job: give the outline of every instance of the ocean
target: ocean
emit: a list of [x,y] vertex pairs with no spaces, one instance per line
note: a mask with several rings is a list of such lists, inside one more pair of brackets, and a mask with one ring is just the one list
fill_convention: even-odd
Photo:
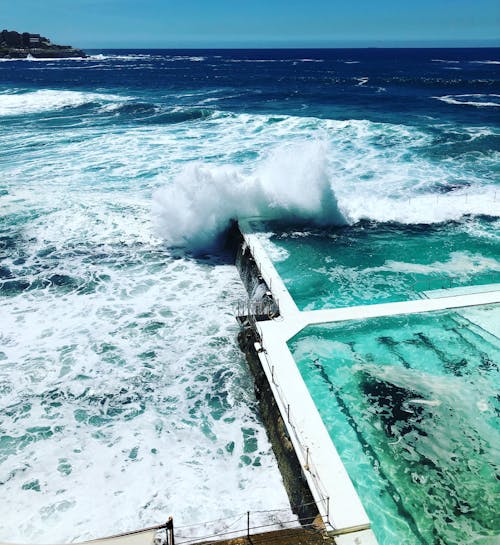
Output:
[[[49,543],[88,539],[160,523],[171,514],[186,534],[202,532],[195,524],[214,519],[235,520],[250,509],[263,524],[275,516],[265,512],[278,509],[284,518],[292,516],[281,477],[257,408],[252,378],[237,344],[236,305],[247,297],[231,257],[221,244],[230,219],[265,217],[267,247],[302,309],[403,299],[434,271],[455,285],[499,281],[500,49],[473,49],[188,50],[127,50],[91,51],[88,59],[0,61],[0,541]],[[337,270],[327,269],[337,259]]]

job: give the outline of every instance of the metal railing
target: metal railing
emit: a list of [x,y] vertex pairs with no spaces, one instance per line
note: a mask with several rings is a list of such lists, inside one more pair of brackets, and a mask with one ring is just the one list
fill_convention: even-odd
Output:
[[[274,364],[270,362],[265,348],[260,340],[261,348],[260,354],[263,354],[267,367],[271,377],[271,381],[278,398],[281,413],[283,418],[286,421],[288,432],[294,435],[296,445],[300,448],[300,456],[304,462],[303,469],[309,474],[313,481],[318,495],[322,498],[322,506],[317,504],[319,512],[326,522],[334,528],[330,521],[330,501],[329,492],[322,482],[310,448],[307,444],[299,430],[300,429],[294,415],[293,410],[284,393],[278,381]],[[258,338],[262,340],[262,335],[257,325],[257,330]]]
[[[240,537],[247,537],[251,544],[251,536],[259,534],[259,543],[271,543],[277,539],[276,533],[280,531],[280,538],[284,537],[283,531],[290,530],[309,530],[324,535],[327,529],[316,521],[311,521],[311,516],[303,517],[295,516],[292,512],[303,512],[307,507],[316,506],[316,501],[293,506],[289,506],[278,509],[248,511],[229,517],[203,522],[180,526],[174,527],[173,517],[169,517],[166,523],[82,542],[77,545],[109,545],[114,542],[118,545],[122,543],[129,545],[133,544],[158,545],[193,545],[197,543],[209,544]],[[130,540],[135,537],[135,541]]]
[[235,313],[237,318],[246,318],[253,319],[256,321],[267,320],[271,320],[279,315],[279,303],[277,300],[270,298],[265,300],[257,301],[245,300],[247,301],[239,301],[236,305]]
[[[205,545],[223,540],[233,539],[239,537],[247,537],[251,544],[251,536],[259,534],[259,543],[271,543],[276,539],[276,535],[270,535],[266,538],[264,534],[279,531],[283,538],[282,532],[288,530],[306,529],[324,534],[326,529],[311,521],[311,517],[301,518],[290,514],[290,508],[248,511],[229,518],[217,519],[212,521],[177,527],[176,532],[176,545],[193,545],[201,542]],[[310,506],[316,506],[316,501],[295,506],[291,506],[291,510],[299,512]]]

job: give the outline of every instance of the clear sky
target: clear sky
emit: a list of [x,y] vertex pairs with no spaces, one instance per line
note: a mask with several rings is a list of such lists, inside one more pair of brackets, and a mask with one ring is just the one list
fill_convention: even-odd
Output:
[[414,45],[500,45],[500,0],[206,0],[0,0],[0,28],[41,33],[55,42],[90,48],[121,47],[335,47]]

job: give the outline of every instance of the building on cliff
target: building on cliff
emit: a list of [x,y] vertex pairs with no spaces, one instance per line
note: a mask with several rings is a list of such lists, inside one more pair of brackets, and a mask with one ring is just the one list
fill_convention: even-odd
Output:
[[35,34],[26,32],[21,33],[4,29],[0,33],[0,57],[15,58],[25,58],[29,55],[36,57],[63,58],[70,57],[85,57],[85,53],[81,50],[69,46],[52,44],[51,40],[39,34]]

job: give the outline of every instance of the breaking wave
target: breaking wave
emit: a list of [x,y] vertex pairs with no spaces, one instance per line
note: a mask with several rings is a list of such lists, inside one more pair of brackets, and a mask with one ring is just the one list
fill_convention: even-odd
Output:
[[320,142],[307,142],[279,147],[249,175],[234,167],[224,166],[209,166],[198,163],[190,164],[176,177],[171,185],[157,191],[154,196],[153,210],[158,234],[170,244],[176,246],[188,246],[196,250],[213,245],[232,220],[255,216],[284,220],[312,222],[321,225],[346,223],[338,207],[328,174],[325,145]]
[[[248,128],[242,129],[245,123],[262,136],[268,131],[274,131],[272,140],[258,143],[262,149],[266,144],[271,151],[251,168],[235,165],[233,157],[226,166],[191,161],[164,187],[153,194],[153,210],[157,234],[170,245],[199,249],[213,246],[232,220],[255,216],[295,223],[322,225],[354,224],[365,220],[383,223],[392,222],[403,224],[430,224],[456,220],[468,215],[500,216],[500,203],[495,185],[475,172],[463,169],[463,157],[453,165],[438,163],[420,151],[432,145],[432,139],[420,131],[409,127],[352,120],[343,122],[310,118],[283,117],[271,126],[267,116],[239,116],[232,118],[214,116],[211,122],[223,125],[228,137],[232,135],[243,149]],[[480,164],[486,166],[495,159],[495,153],[481,157]],[[234,135],[231,128],[233,123],[242,130],[242,134]],[[310,135],[310,140],[296,139],[296,134]],[[280,145],[278,136],[289,141],[287,145]],[[480,129],[474,129],[475,136],[482,134]]]
[[128,98],[117,95],[71,91],[51,90],[36,90],[38,91],[7,93],[0,93],[0,116],[13,116],[33,114],[59,110],[70,107],[76,107],[96,102],[101,103],[109,103],[126,100]]
[[500,60],[478,60],[476,61],[470,61],[471,64],[490,65],[496,65],[500,64]]
[[444,195],[435,193],[428,193],[420,195],[412,195],[407,198],[400,196],[391,197],[373,194],[363,191],[353,194],[352,199],[344,205],[343,199],[338,199],[349,223],[353,224],[363,220],[375,221],[382,223],[399,223],[404,225],[419,224],[432,224],[458,220],[467,215],[496,217],[500,215],[500,203],[494,186],[488,186],[473,192],[448,193]]

